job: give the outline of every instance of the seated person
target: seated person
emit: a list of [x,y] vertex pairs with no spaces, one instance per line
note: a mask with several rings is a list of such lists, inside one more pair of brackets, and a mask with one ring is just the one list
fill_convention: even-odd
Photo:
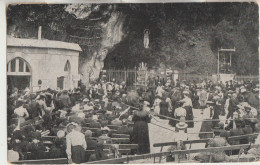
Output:
[[109,132],[109,130],[107,129],[102,129],[104,130],[100,130],[102,131],[102,135],[98,137],[98,141],[101,143],[106,144],[112,144],[112,139],[108,136]]
[[95,153],[90,155],[88,162],[90,162],[95,161],[108,159],[108,158],[107,154],[103,151],[104,147],[102,143],[98,143],[95,149]]
[[113,125],[120,126],[122,126],[122,121],[117,118],[111,121],[112,126]]
[[7,158],[8,162],[11,162],[9,163],[14,162],[19,160],[19,154],[16,150],[15,152],[14,149],[10,146],[12,145],[8,145]]
[[110,146],[108,156],[109,159],[118,158],[122,157],[122,156],[119,152],[119,145],[118,144],[114,144]]
[[[217,132],[214,132],[215,136],[214,138],[209,140],[207,149],[208,148],[214,147],[218,147],[229,146],[229,145],[226,139],[225,138],[220,136],[220,132],[219,131],[215,131]],[[212,162],[221,162],[228,161],[230,160],[229,156],[226,155],[225,152],[221,151],[211,152],[212,160]],[[200,153],[194,157],[195,160],[199,160],[201,162],[209,162],[210,158],[210,154],[208,153]]]
[[130,131],[127,125],[127,121],[128,120],[124,119],[122,121],[122,126],[118,128],[117,133],[118,134],[130,134]]
[[95,140],[91,139],[92,135],[92,131],[88,130],[85,132],[85,137],[87,144],[88,151],[89,150],[94,150],[97,146],[97,140]]
[[[188,140],[188,136],[186,132],[185,134],[185,130],[186,130],[188,126],[187,124],[183,122],[180,122],[176,124],[176,127],[178,131],[175,136],[174,142],[175,141],[177,142],[177,146],[173,145],[167,149],[169,150],[167,151],[182,150],[186,150],[186,146],[183,143],[184,140]],[[167,156],[166,158],[166,162],[176,161],[178,160],[182,160],[186,159],[186,154],[180,154],[182,155],[174,154],[176,155]]]

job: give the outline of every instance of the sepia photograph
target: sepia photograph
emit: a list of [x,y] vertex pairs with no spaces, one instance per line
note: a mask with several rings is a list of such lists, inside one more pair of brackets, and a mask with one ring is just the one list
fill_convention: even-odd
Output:
[[5,17],[6,25],[6,53],[1,58],[6,60],[6,76],[6,100],[2,103],[6,105],[6,146],[7,158],[3,158],[8,164],[148,164],[171,163],[212,163],[255,162],[260,161],[260,117],[259,94],[259,7],[257,1],[237,2],[165,2],[155,1],[142,3],[132,2],[68,2],[58,1],[54,3],[5,3],[6,13]]

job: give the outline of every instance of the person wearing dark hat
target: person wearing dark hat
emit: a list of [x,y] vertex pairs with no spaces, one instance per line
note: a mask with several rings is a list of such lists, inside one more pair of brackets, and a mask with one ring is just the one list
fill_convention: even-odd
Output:
[[64,90],[59,97],[59,99],[61,102],[64,108],[69,108],[71,105],[71,101],[69,95],[68,96],[68,91],[66,90]]
[[44,159],[46,158],[45,155],[46,148],[41,140],[41,133],[39,132],[33,132],[32,135],[32,142],[30,143],[31,145],[30,150],[32,159]]
[[36,96],[35,94],[31,94],[30,97],[28,106],[28,110],[27,108],[29,115],[30,113],[30,118],[32,119],[39,116],[41,113],[41,109],[39,104],[36,100],[35,102]]
[[38,95],[38,97],[36,99],[38,98],[37,103],[40,105],[41,111],[40,117],[42,117],[47,113],[45,112],[51,110],[51,108],[47,107],[45,100],[46,97],[45,94],[42,94]]
[[236,110],[238,107],[237,108],[238,103],[239,103],[237,99],[237,96],[234,92],[231,96],[230,101],[229,99],[228,113],[226,117],[226,119],[230,119],[229,118],[233,119],[233,114]]
[[[209,140],[208,145],[207,149],[208,148],[215,147],[219,147],[230,146],[225,138],[221,137],[220,136],[220,132],[216,131],[214,132],[215,136],[214,138]],[[220,162],[229,161],[230,157],[226,155],[224,151],[216,151],[212,153],[212,162]]]
[[85,133],[85,137],[87,144],[88,150],[94,150],[96,148],[97,144],[97,140],[95,140],[91,138],[93,135],[92,131],[88,130],[87,129]]
[[85,161],[85,151],[87,148],[87,144],[85,139],[85,135],[80,132],[76,130],[76,125],[78,124],[73,123],[69,123],[67,127],[68,134],[66,136],[66,147],[67,145],[66,151],[68,159],[68,163],[72,163],[72,162],[77,164],[82,163]]
[[[170,103],[166,102],[167,97],[165,92],[164,91],[161,98],[161,102],[159,103],[160,109],[160,110],[159,114],[164,116],[168,116],[169,110],[168,112],[169,108],[169,104]],[[159,116],[160,119],[167,119],[165,117]]]
[[98,140],[104,144],[112,144],[112,139],[108,136],[110,129],[108,128],[101,128],[102,135],[98,137]]
[[90,162],[95,161],[108,159],[108,157],[106,153],[105,153],[103,149],[104,149],[103,143],[98,143],[95,149],[95,153],[90,155],[88,162]]
[[120,127],[119,128],[117,131],[118,134],[129,134],[129,129],[127,125],[127,121],[128,120],[124,119],[122,121],[122,126]]

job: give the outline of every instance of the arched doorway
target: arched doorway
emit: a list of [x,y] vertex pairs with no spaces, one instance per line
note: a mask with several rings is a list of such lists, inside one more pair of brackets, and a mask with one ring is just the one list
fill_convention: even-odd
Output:
[[23,59],[19,57],[17,57],[8,62],[7,67],[7,83],[9,88],[17,88],[20,90],[24,89],[28,87],[29,89],[31,86],[31,69],[28,63]]

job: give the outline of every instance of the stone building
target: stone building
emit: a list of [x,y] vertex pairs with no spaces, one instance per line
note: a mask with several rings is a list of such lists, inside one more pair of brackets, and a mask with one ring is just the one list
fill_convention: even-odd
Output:
[[56,41],[41,39],[29,39],[15,38],[8,36],[7,39],[7,81],[8,87],[16,87],[19,89],[23,89],[27,87],[32,90],[35,91],[48,88],[55,89],[72,89],[77,87],[79,79],[78,67],[79,59],[79,52],[82,51],[78,44]]

